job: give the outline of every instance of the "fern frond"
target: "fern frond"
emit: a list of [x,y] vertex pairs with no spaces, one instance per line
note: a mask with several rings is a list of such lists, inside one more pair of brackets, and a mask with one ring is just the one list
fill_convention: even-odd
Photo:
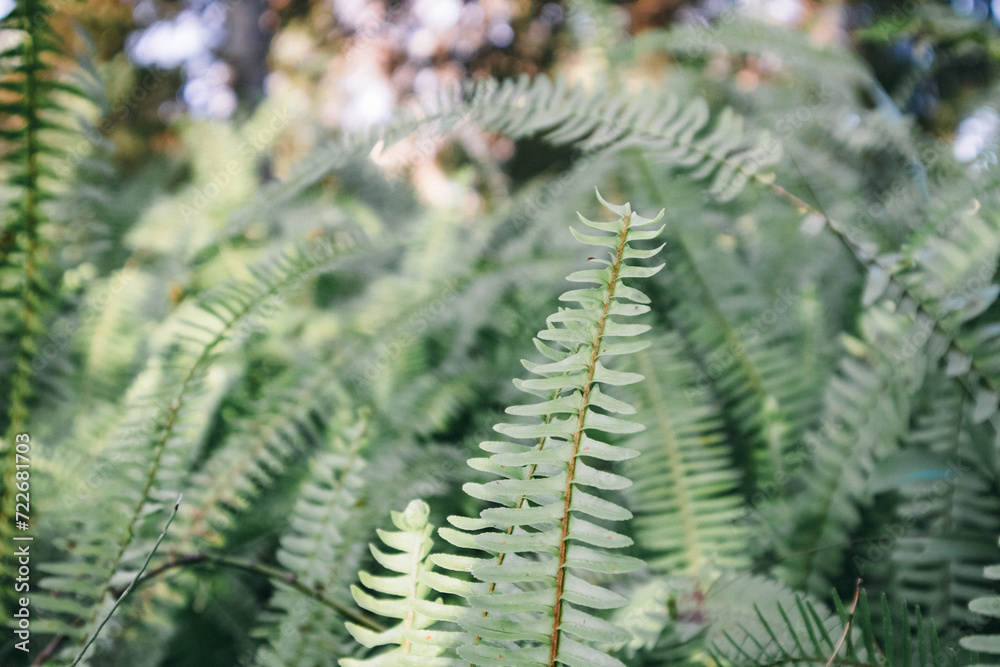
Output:
[[611,434],[635,433],[643,427],[614,415],[632,414],[631,406],[604,393],[603,387],[628,385],[642,380],[637,374],[610,370],[603,363],[608,357],[635,353],[647,344],[613,339],[636,337],[650,327],[612,320],[648,312],[648,297],[622,280],[649,277],[660,269],[629,264],[626,260],[651,258],[659,249],[640,250],[631,243],[655,238],[661,230],[640,231],[636,229],[657,222],[634,214],[629,205],[615,206],[601,202],[620,217],[615,222],[582,222],[606,235],[572,234],[584,244],[608,248],[610,260],[595,259],[606,267],[575,272],[567,279],[598,286],[566,292],[559,298],[580,307],[560,310],[548,318],[548,328],[539,332],[535,345],[549,363],[522,362],[537,378],[514,382],[522,391],[542,398],[544,402],[508,408],[510,414],[539,418],[538,423],[498,424],[494,429],[513,440],[532,439],[537,445],[527,446],[508,441],[481,443],[493,457],[469,460],[471,466],[503,478],[486,484],[465,484],[466,494],[500,505],[482,510],[478,519],[451,516],[448,520],[460,530],[441,528],[440,535],[457,546],[489,552],[494,558],[436,561],[446,567],[468,570],[483,583],[467,596],[472,611],[461,623],[478,640],[457,649],[463,659],[482,665],[621,665],[619,661],[587,643],[622,644],[630,634],[586,610],[619,608],[625,601],[621,596],[586,580],[585,576],[626,572],[642,566],[637,558],[607,553],[606,549],[628,547],[632,540],[582,517],[614,522],[632,517],[629,511],[582,488],[609,490],[628,488],[630,480],[587,463],[584,459],[612,462],[633,458],[638,452],[595,439],[596,430]]
[[[27,418],[27,403],[32,393],[33,362],[36,352],[36,340],[43,328],[43,300],[51,291],[51,276],[45,276],[48,246],[44,229],[48,222],[48,207],[64,185],[56,171],[71,155],[64,150],[65,136],[77,133],[75,118],[66,105],[67,97],[87,98],[76,85],[58,80],[56,66],[62,57],[61,41],[48,20],[53,10],[45,0],[20,0],[0,23],[0,27],[10,39],[8,48],[0,54],[0,117],[4,118],[0,126],[0,163],[8,176],[5,183],[12,187],[11,195],[0,211],[0,228],[3,238],[0,248],[0,306],[3,310],[3,334],[15,351],[11,359],[5,359],[4,396],[9,402],[0,416],[0,431],[6,442],[8,430],[21,431]],[[6,523],[8,518],[4,507],[2,514]],[[4,461],[10,458],[4,448]]]
[[699,658],[704,656],[704,639],[708,625],[704,610],[696,607],[701,596],[697,589],[697,583],[693,579],[655,577],[646,583],[638,586],[629,592],[627,605],[615,611],[612,620],[617,626],[629,628],[633,636],[622,652],[627,664],[637,667],[669,665],[679,667],[693,667],[707,664]]
[[[989,655],[1000,655],[1000,634],[982,635],[978,634],[961,637],[960,642],[961,646],[968,650]],[[1000,618],[1000,596],[994,595],[990,597],[977,598],[968,604],[971,611],[994,620],[994,626]],[[987,578],[994,581],[1000,581],[1000,565],[993,565],[985,568],[984,574]],[[987,667],[984,665],[976,665],[972,667]]]
[[[686,392],[687,403],[717,403],[732,443],[734,460],[742,473],[742,492],[755,507],[783,497],[794,466],[791,451],[814,424],[829,371],[822,350],[826,345],[819,316],[815,289],[788,289],[787,284],[801,281],[803,260],[796,251],[796,268],[777,269],[786,262],[757,238],[753,252],[710,248],[716,235],[702,206],[693,206],[687,215],[679,212],[679,219],[696,219],[698,223],[680,226],[670,231],[665,256],[667,268],[650,286],[650,293],[664,322],[681,336],[687,357],[695,363],[695,382]],[[631,162],[653,199],[660,199],[659,175],[642,159]],[[780,231],[768,230],[775,240],[784,238]],[[725,225],[726,216],[713,216]]]
[[996,414],[1000,384],[1000,336],[995,323],[995,316],[983,315],[995,303],[1000,290],[994,279],[1000,254],[1000,219],[991,211],[983,210],[978,200],[973,200],[969,208],[956,213],[936,230],[919,230],[900,254],[881,258],[884,267],[874,266],[870,271],[869,285],[876,282],[902,293],[900,297],[916,303],[921,311],[935,318],[937,328],[950,339],[946,369],[947,375],[964,379],[977,404],[973,417],[978,423]]
[[[745,621],[715,620],[711,630],[711,653],[720,665],[734,667],[759,667],[763,665],[792,665],[802,667],[810,665],[850,665],[858,667],[909,665],[913,667],[937,667],[954,663],[948,652],[942,650],[932,623],[925,623],[917,607],[915,625],[915,637],[911,637],[911,626],[907,606],[902,603],[894,616],[884,595],[881,602],[884,620],[881,641],[877,639],[866,592],[860,588],[850,606],[846,607],[834,592],[835,614],[831,614],[812,599],[787,590],[779,589],[770,595],[750,595],[743,599],[752,599],[753,618]],[[722,585],[743,587],[738,580]],[[760,590],[760,585],[748,582],[752,589]],[[711,615],[713,605],[706,605]]]
[[[1000,503],[989,470],[985,469],[975,451],[992,446],[993,434],[971,424],[972,407],[959,386],[939,373],[928,375],[925,396],[901,450],[878,464],[871,481],[872,493],[894,490],[898,493],[898,530],[892,555],[896,567],[891,589],[894,597],[918,605],[943,629],[953,624],[968,624],[973,618],[967,607],[972,598],[990,593],[981,568],[1000,555],[989,535],[1000,532]],[[884,550],[879,544],[860,549],[865,564],[880,560]]]
[[638,148],[663,163],[689,174],[696,180],[709,180],[707,194],[721,201],[733,200],[750,181],[770,182],[774,175],[764,171],[780,157],[780,144],[764,133],[749,139],[743,127],[743,120],[729,109],[724,110],[709,129],[710,114],[707,104],[699,97],[684,105],[672,97],[652,102],[646,99],[636,103],[631,95],[621,94],[613,96],[601,88],[589,94],[579,89],[568,89],[561,79],[552,82],[541,76],[532,81],[523,77],[514,82],[481,81],[467,93],[470,116],[484,129],[503,133],[513,138],[535,136],[555,146],[572,146],[585,153]]
[[984,211],[974,201],[968,210],[955,212],[950,220],[943,221],[933,230],[919,230],[903,249],[894,273],[914,296],[937,312],[944,324],[953,327],[973,319],[987,309],[994,301],[1000,288],[992,284],[1000,251],[1000,220],[990,211]]
[[394,552],[385,552],[371,544],[371,552],[380,565],[399,576],[374,576],[362,570],[360,577],[365,588],[390,597],[375,597],[357,585],[352,587],[353,597],[359,606],[381,616],[401,619],[397,625],[379,632],[348,622],[346,627],[355,639],[368,648],[395,645],[399,646],[364,660],[342,658],[339,664],[345,667],[408,666],[442,666],[463,664],[454,655],[453,649],[465,639],[464,632],[430,629],[438,621],[456,621],[466,612],[463,607],[444,603],[440,598],[432,601],[425,598],[431,591],[444,587],[466,591],[470,586],[450,577],[435,573],[428,558],[434,545],[431,537],[434,527],[428,523],[429,508],[423,501],[413,500],[403,512],[391,512],[392,520],[398,531],[378,531],[379,537]]
[[[77,529],[83,543],[72,547],[81,560],[51,565],[51,572],[61,575],[50,580],[48,587],[54,595],[39,597],[39,605],[89,622],[82,627],[85,635],[131,560],[139,555],[150,538],[148,517],[170,499],[169,495],[185,486],[191,457],[195,454],[206,427],[207,417],[219,396],[221,383],[206,389],[206,373],[228,342],[242,343],[240,325],[269,299],[281,297],[308,276],[337,259],[325,253],[292,252],[257,271],[253,281],[235,281],[202,298],[193,316],[201,321],[180,324],[182,332],[138,377],[127,397],[130,405],[113,442],[102,455],[101,468],[108,471],[100,511],[91,516],[81,514],[79,520],[92,523]],[[69,623],[55,622],[60,632],[74,635],[82,631]],[[61,590],[73,591],[77,601],[55,595]],[[88,604],[96,605],[91,611],[85,611]]]
[[[792,651],[802,651],[801,657],[808,655],[824,655],[823,662],[833,653],[839,624],[837,617],[824,605],[813,597],[795,592],[778,583],[764,577],[731,575],[718,580],[705,593],[701,607],[709,625],[706,641],[710,654],[721,665],[746,667],[763,665],[793,656]],[[792,662],[788,664],[808,664]]]
[[855,355],[842,358],[838,374],[831,381],[826,396],[821,429],[806,438],[811,467],[803,473],[803,485],[809,491],[801,494],[801,501],[789,504],[792,516],[776,518],[775,523],[785,523],[788,559],[783,566],[792,585],[817,593],[827,590],[835,583],[831,578],[840,572],[845,547],[860,524],[861,510],[872,502],[869,480],[877,463],[896,450],[898,441],[907,431],[911,406],[901,386],[920,372],[922,359],[894,359],[889,355],[914,339],[914,326],[906,318],[877,308],[866,313],[863,324],[867,342],[845,337],[846,346]]
[[[997,219],[990,211],[982,214],[988,221],[978,220],[981,205],[978,198],[972,200],[968,211],[960,213],[958,224],[946,225],[945,234],[928,233],[928,228],[921,228],[915,237],[928,245],[923,252],[894,252],[880,253],[878,245],[867,238],[867,230],[829,217],[778,185],[772,184],[771,189],[802,212],[813,216],[830,230],[869,275],[863,301],[867,306],[884,297],[897,304],[900,311],[908,313],[922,327],[929,324],[929,330],[923,338],[931,340],[935,360],[947,352],[949,357],[948,373],[960,379],[977,404],[972,416],[977,423],[995,417],[1000,406],[1000,380],[997,376],[997,343],[1000,330],[989,324],[970,328],[961,326],[980,315],[994,303],[1000,291],[992,282],[997,262]],[[976,191],[981,198],[990,200],[994,194],[987,191]],[[963,250],[980,259],[971,261],[961,256]]]
[[[0,22],[0,29],[7,38],[0,56],[0,165],[5,175],[6,191],[0,211],[0,346],[0,391],[3,407],[0,411],[0,539],[9,540],[14,482],[14,437],[26,428],[37,373],[34,364],[38,350],[38,342],[45,325],[47,297],[52,297],[54,277],[48,269],[49,244],[46,235],[50,204],[62,187],[54,165],[70,156],[63,148],[65,136],[78,133],[66,104],[68,97],[86,98],[79,88],[58,78],[55,68],[63,54],[60,40],[50,23],[51,7],[43,0],[19,0]],[[0,605],[5,604],[13,592],[6,590],[0,593]],[[7,576],[7,562],[0,565],[0,575]]]
[[[277,559],[298,581],[311,588],[325,591],[328,596],[346,598],[347,586],[359,562],[365,525],[359,503],[365,483],[363,471],[367,463],[360,453],[365,444],[368,415],[335,431],[330,448],[312,461],[311,474],[304,483],[291,516],[289,532],[282,537]],[[264,618],[274,624],[269,633],[269,644],[258,652],[258,660],[264,666],[295,665],[303,667],[327,665],[335,655],[346,655],[344,621],[333,610],[292,590],[280,589],[269,603],[274,612]]]
[[699,389],[708,388],[712,392],[697,392],[716,396],[722,405],[731,429],[750,446],[738,452],[745,473],[744,491],[748,496],[760,489],[770,496],[780,495],[783,490],[783,470],[786,456],[814,417],[810,414],[811,398],[816,392],[810,390],[804,374],[800,372],[786,343],[765,334],[748,339],[740,322],[725,310],[719,295],[712,290],[703,274],[705,261],[699,262],[688,251],[687,242],[676,233],[667,251],[667,274],[654,285],[654,295],[665,304],[663,312],[667,321],[684,339],[689,355],[699,365]]
[[94,280],[81,308],[84,314],[77,339],[77,346],[85,361],[80,373],[81,393],[92,399],[116,399],[125,392],[136,371],[135,362],[147,343],[143,331],[145,324],[142,314],[142,305],[156,283],[156,277],[127,265],[104,280]]
[[[183,512],[174,531],[173,546],[183,551],[196,550],[207,544],[220,546],[224,540],[220,531],[232,524],[234,513],[245,511],[262,491],[280,477],[293,457],[302,455],[322,440],[322,429],[327,423],[326,415],[339,411],[337,405],[347,403],[346,394],[336,381],[340,366],[328,358],[319,363],[313,358],[308,364],[294,366],[283,383],[277,380],[278,389],[265,388],[265,393],[236,423],[226,439],[193,477],[187,492],[189,510]],[[308,379],[297,386],[286,385],[307,375]],[[311,374],[304,370],[321,369]]]
[[728,570],[738,570],[748,565],[746,550],[746,526],[735,523],[742,513],[738,471],[733,465],[718,411],[711,402],[704,401],[691,405],[688,398],[695,387],[694,367],[683,356],[683,349],[677,335],[657,339],[650,349],[635,353],[636,368],[645,379],[632,391],[640,422],[649,425],[649,429],[628,439],[626,444],[641,452],[643,456],[628,463],[624,472],[633,482],[630,507],[636,514],[635,523],[636,539],[652,569],[664,574],[698,576],[707,565]]
[[395,121],[373,132],[345,135],[316,148],[287,181],[263,189],[257,200],[234,218],[226,234],[239,234],[252,218],[293,199],[333,170],[342,168],[358,155],[366,155],[376,148],[387,147],[425,127],[444,135],[464,122],[514,139],[536,137],[554,146],[571,147],[582,153],[603,158],[636,147],[651,157],[695,179],[708,182],[707,193],[721,202],[736,198],[749,182],[770,183],[775,175],[768,170],[781,156],[781,145],[770,135],[745,130],[743,120],[731,110],[724,110],[713,121],[707,103],[701,97],[685,102],[650,91],[642,95],[612,92],[600,86],[590,92],[579,86],[570,87],[563,78],[552,80],[541,74],[532,79],[525,75],[513,81],[481,80],[460,91],[450,90],[432,104],[401,114]]

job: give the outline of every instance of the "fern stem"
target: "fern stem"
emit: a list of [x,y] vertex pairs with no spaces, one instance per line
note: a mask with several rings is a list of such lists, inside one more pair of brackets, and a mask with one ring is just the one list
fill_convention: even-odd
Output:
[[643,384],[651,396],[651,402],[668,457],[671,475],[678,502],[678,512],[681,513],[691,573],[695,573],[702,565],[702,555],[697,535],[698,531],[692,510],[693,502],[688,490],[686,463],[681,454],[676,430],[664,409],[665,401],[655,365],[651,361],[647,352],[641,350],[637,355],[637,361],[646,380]]
[[345,619],[364,626],[377,632],[386,630],[379,623],[360,613],[342,605],[326,596],[322,589],[310,587],[302,583],[294,573],[261,564],[216,554],[196,553],[178,556],[143,575],[136,583],[137,588],[173,569],[207,564],[241,571],[262,576],[278,584],[287,586],[333,610]]
[[[689,268],[688,274],[693,278],[705,299],[702,305],[716,322],[721,331],[728,350],[736,360],[745,376],[747,384],[763,406],[777,401],[764,385],[763,380],[712,292],[681,233],[677,231],[671,235],[671,247],[681,255],[682,262]],[[773,436],[764,433],[762,429],[759,435],[767,449],[772,468],[772,480],[784,479],[782,455],[783,447],[779,435]],[[663,195],[645,158],[640,158],[636,163],[649,190],[657,200],[664,201]],[[745,464],[749,476],[746,493],[748,498],[761,484],[754,455],[750,456]],[[703,355],[691,343],[686,345],[700,366],[707,366]],[[686,341],[690,337],[683,326],[671,327],[681,333]],[[774,482],[778,497],[784,496],[784,485]],[[784,414],[779,410],[778,418],[787,422]]]
[[581,406],[578,411],[578,423],[573,435],[572,447],[569,455],[558,551],[552,630],[550,636],[550,647],[549,666],[555,667],[559,650],[560,628],[562,613],[562,600],[565,581],[565,571],[567,556],[567,542],[576,464],[586,416],[589,408],[589,399],[603,336],[614,295],[631,221],[631,213],[624,218],[608,282],[608,290],[597,325],[597,330],[592,347],[586,378],[583,384]]
[[[404,656],[410,655],[412,648],[412,643],[406,636],[406,631],[412,630],[416,617],[415,609],[411,606],[407,609],[403,625],[404,629],[401,646],[402,652]],[[407,600],[413,600],[420,599],[417,593],[419,572],[421,563],[421,559],[415,557],[412,562],[410,570],[407,575],[409,580],[409,588],[407,594]]]
[[[859,601],[860,587],[862,580],[859,578],[856,583],[854,598],[846,620],[844,629],[842,634],[834,649],[833,653],[824,666],[828,667],[835,662],[836,657],[844,643],[849,639],[851,627],[853,622],[855,612]],[[849,642],[848,647],[848,651],[852,650]]]
[[117,600],[90,637],[70,666],[75,667],[83,658],[90,646],[95,642],[101,631],[127,596],[134,588],[165,537],[169,527],[177,513],[182,497],[179,496],[157,540],[136,575],[121,594],[116,596]]
[[[887,270],[889,282],[916,306],[916,315],[922,315],[931,321],[934,331],[947,339],[949,349],[969,359],[971,368],[965,373],[975,372],[982,387],[996,394],[1000,394],[1000,387],[985,374],[973,355],[958,342],[955,335],[946,329],[923,301],[892,272]],[[874,261],[868,258],[841,223],[833,219],[816,207],[809,204],[777,183],[769,183],[766,187],[778,196],[793,205],[801,214],[809,214],[820,218],[849,253],[861,266],[867,269],[874,265]],[[967,395],[975,401],[977,397],[965,382],[959,382]]]

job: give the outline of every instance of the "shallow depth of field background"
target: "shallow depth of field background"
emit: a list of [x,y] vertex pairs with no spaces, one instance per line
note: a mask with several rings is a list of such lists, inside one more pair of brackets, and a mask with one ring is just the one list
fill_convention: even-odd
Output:
[[[433,522],[479,509],[460,489],[477,475],[466,464],[510,404],[525,400],[511,384],[567,285],[563,279],[591,257],[567,232],[577,212],[600,217],[593,189],[648,216],[666,207],[666,271],[650,283],[653,351],[638,360],[655,391],[633,394],[652,440],[669,431],[674,454],[697,461],[703,446],[725,454],[726,467],[705,497],[735,506],[725,535],[698,523],[711,507],[658,543],[655,520],[629,528],[651,569],[620,585],[667,616],[665,590],[680,591],[681,611],[628,649],[634,665],[664,664],[666,629],[683,635],[712,615],[690,589],[726,576],[770,578],[829,603],[832,588],[849,601],[863,576],[871,600],[909,601],[937,623],[943,647],[992,625],[973,622],[967,602],[996,589],[981,572],[1000,555],[1000,474],[994,425],[1000,363],[992,346],[976,362],[928,350],[931,327],[896,302],[898,285],[868,260],[927,259],[923,244],[941,250],[937,279],[918,284],[938,322],[971,350],[1000,331],[995,278],[1000,232],[994,202],[974,188],[995,180],[1000,146],[1000,1],[818,2],[803,0],[568,2],[425,0],[59,1],[52,20],[68,54],[54,70],[85,82],[92,101],[67,102],[85,129],[62,140],[45,240],[43,325],[28,334],[32,356],[28,427],[34,440],[38,579],[60,576],[60,563],[104,562],[116,554],[123,525],[157,441],[167,453],[149,498],[165,503],[185,488],[185,501],[145,580],[94,647],[95,666],[278,665],[296,636],[303,667],[359,653],[330,609],[301,609],[279,581],[296,564],[287,547],[307,529],[291,519],[309,483],[334,485],[348,469],[359,480],[343,523],[329,529],[299,581],[348,607],[358,568],[373,568],[366,546],[412,498],[428,501]],[[473,81],[557,77],[595,97],[611,89],[635,109],[703,98],[714,122],[732,122],[733,137],[771,136],[784,147],[774,186],[765,178],[716,202],[701,182],[639,147],[595,158],[578,144],[484,130],[476,121],[410,132],[405,125]],[[266,284],[253,270],[297,243],[338,262],[332,269],[253,296],[254,307],[200,356],[197,329],[216,325],[197,304],[233,281]],[[155,539],[164,517],[143,509],[106,589],[119,594]],[[38,618],[32,660],[45,645],[69,650],[43,618],[79,615],[71,584]],[[386,127],[390,138],[359,155],[336,151],[345,136],[362,140]],[[840,218],[866,238],[855,256],[824,220]],[[12,211],[18,184],[0,172],[0,210]],[[3,261],[15,266],[13,233],[0,236]],[[1,363],[10,376],[17,344],[5,340]],[[644,472],[682,485],[662,462]],[[0,664],[23,664],[3,638]]]

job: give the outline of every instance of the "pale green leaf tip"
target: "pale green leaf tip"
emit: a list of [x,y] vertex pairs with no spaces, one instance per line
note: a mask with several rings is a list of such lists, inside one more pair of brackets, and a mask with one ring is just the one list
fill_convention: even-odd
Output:
[[611,204],[604,199],[597,188],[595,186],[595,190],[597,197],[601,204],[613,212],[623,217],[631,215],[632,211],[631,212],[630,204],[626,202],[624,205],[617,205]]
[[[665,213],[665,209],[661,209],[657,215],[653,219],[646,218],[635,213],[632,214],[631,219],[631,226],[636,227],[655,223],[661,220]],[[657,232],[662,231],[663,227]]]
[[393,522],[400,530],[407,531],[414,531],[421,530],[427,523],[429,515],[429,506],[423,501],[419,499],[415,499],[409,502],[407,507],[402,513],[398,512],[391,512]]

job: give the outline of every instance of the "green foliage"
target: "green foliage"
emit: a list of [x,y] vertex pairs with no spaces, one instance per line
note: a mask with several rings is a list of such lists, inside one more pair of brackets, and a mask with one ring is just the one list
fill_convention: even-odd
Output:
[[[972,166],[951,159],[951,147],[900,112],[861,59],[839,47],[816,47],[807,35],[739,20],[621,38],[620,15],[598,3],[574,4],[572,34],[611,69],[602,84],[561,75],[478,80],[366,132],[329,134],[278,91],[241,123],[184,120],[167,133],[177,154],[107,177],[97,150],[69,156],[60,137],[91,141],[72,121],[83,108],[79,87],[70,85],[47,3],[24,0],[3,20],[0,86],[2,388],[0,536],[9,545],[13,507],[11,432],[31,432],[33,531],[31,656],[0,642],[0,664],[69,664],[87,642],[90,665],[699,665],[969,665],[999,652],[995,585],[1000,527],[1000,286],[1000,181],[987,156]],[[276,123],[319,140],[304,158],[297,143],[261,133]],[[591,196],[595,184],[625,205],[599,209]],[[99,210],[104,232],[64,214]],[[669,86],[647,66],[670,53]],[[181,492],[184,499],[165,537],[161,520]],[[579,209],[586,231],[561,226]],[[608,18],[588,37],[585,17]],[[652,221],[633,212],[639,210],[666,209]]]
[[[51,269],[50,214],[55,201],[62,191],[60,179],[73,171],[72,155],[64,147],[66,136],[78,135],[79,129],[71,103],[87,98],[79,86],[60,80],[55,69],[64,52],[50,21],[53,9],[43,0],[21,0],[0,22],[0,30],[7,37],[0,46],[0,116],[5,120],[0,129],[0,163],[5,177],[0,187],[0,338],[5,354],[0,391],[0,498],[8,499],[14,487],[13,448],[15,435],[23,433],[28,422],[30,402],[36,390],[36,357],[40,339],[51,316],[51,305],[58,300],[56,285],[59,276]],[[6,542],[14,519],[10,502],[0,504],[0,535]],[[0,595],[3,605],[10,601],[11,592],[7,586]],[[8,576],[7,562],[0,565],[0,575]]]
[[[368,153],[428,125],[438,132],[452,132],[465,123],[515,139],[536,138],[556,147],[570,147],[593,160],[630,149],[639,149],[672,168],[708,182],[708,194],[721,202],[735,198],[749,183],[768,184],[774,177],[767,169],[780,159],[780,144],[766,133],[745,131],[743,120],[727,108],[714,121],[706,102],[699,97],[685,103],[672,96],[648,93],[639,97],[604,89],[586,90],[581,86],[570,86],[560,77],[553,81],[543,75],[532,79],[526,76],[510,81],[484,80],[441,96],[435,103],[384,127],[374,136],[349,135],[316,150],[288,181],[265,190],[249,211],[282,202],[316,183],[323,174],[345,164],[351,156]],[[245,216],[239,214],[234,232],[241,229]]]
[[[356,506],[359,492],[364,483],[363,473],[365,462],[361,455],[367,419],[362,418],[358,423],[346,425],[342,437],[336,437],[330,450],[314,459],[312,473],[303,486],[290,519],[290,531],[282,537],[276,560],[302,584],[330,596],[343,593],[359,562],[360,519],[362,514]],[[338,632],[337,615],[331,608],[316,600],[310,600],[293,590],[278,590],[271,600],[275,627],[269,634],[270,646],[257,653],[261,665],[321,665],[327,663],[329,655],[337,653],[345,643],[344,632]]]
[[837,665],[912,665],[916,667],[949,664],[946,655],[942,653],[936,632],[932,624],[924,622],[917,607],[913,638],[906,605],[902,604],[896,621],[891,615],[888,602],[884,596],[881,602],[885,623],[881,630],[881,645],[877,636],[866,593],[860,590],[848,607],[834,594],[836,614],[832,614],[812,600],[781,589],[776,595],[755,595],[752,606],[755,617],[745,622],[737,622],[734,629],[723,628],[713,642],[711,651],[721,665],[803,665],[814,664]]
[[625,469],[634,484],[634,495],[629,504],[635,513],[636,540],[646,554],[650,567],[667,575],[685,574],[695,576],[708,567],[740,570],[748,565],[745,549],[747,536],[738,489],[738,482],[717,406],[705,401],[694,403],[676,399],[697,392],[692,365],[684,356],[677,336],[671,336],[636,354],[636,366],[644,378],[635,391],[640,421],[649,425],[646,431],[633,437],[627,443],[643,454]]

